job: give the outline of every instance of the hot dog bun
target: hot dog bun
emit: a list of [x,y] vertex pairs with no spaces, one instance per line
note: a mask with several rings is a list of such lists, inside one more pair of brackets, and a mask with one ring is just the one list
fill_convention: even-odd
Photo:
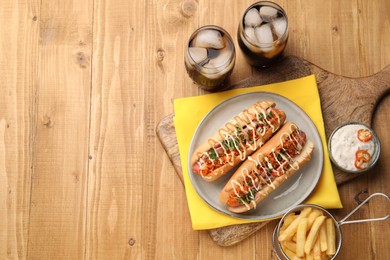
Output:
[[[253,105],[239,114],[233,119],[228,122],[196,149],[191,158],[190,162],[193,172],[202,176],[207,181],[213,181],[221,177],[247,158],[251,154],[265,143],[280,127],[284,123],[286,116],[284,112],[276,108],[274,101],[261,101]],[[246,138],[251,138],[257,141],[245,144],[239,139],[246,134]],[[256,136],[252,135],[256,132]]]
[[[297,128],[295,124],[287,122],[266,144],[248,158],[237,170],[232,176],[220,193],[219,200],[223,205],[227,205],[227,209],[232,212],[239,213],[245,212],[253,208],[279,186],[288,178],[294,174],[298,169],[309,161],[314,149],[314,145],[310,140],[306,140],[306,136],[302,131],[298,130],[301,137],[304,142],[300,148],[298,144],[295,149],[301,148],[298,155],[289,157],[283,153],[284,158],[280,160],[280,165],[276,160],[278,148],[283,140],[287,141],[287,136],[292,134]],[[283,163],[288,167],[277,176],[276,172],[269,173],[268,177],[260,177],[263,169],[265,174],[269,159],[275,158],[276,165],[280,167],[276,169],[281,169]],[[250,201],[241,200],[241,204],[232,206],[228,206],[229,198],[234,200],[235,194],[248,192],[246,196],[252,196]],[[244,190],[253,190],[252,194],[248,191]],[[275,166],[268,169],[275,169]],[[282,161],[287,158],[287,162]],[[255,184],[257,180],[260,184]],[[258,164],[262,163],[262,167]]]

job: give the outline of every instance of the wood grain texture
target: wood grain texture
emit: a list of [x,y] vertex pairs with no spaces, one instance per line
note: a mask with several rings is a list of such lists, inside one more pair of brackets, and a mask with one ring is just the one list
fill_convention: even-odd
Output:
[[31,194],[31,180],[33,172],[32,162],[33,158],[32,146],[34,135],[34,123],[36,116],[36,107],[34,103],[36,86],[37,54],[39,35],[39,25],[34,18],[39,12],[39,1],[31,1],[27,3],[23,1],[16,2],[6,1],[0,1],[0,73],[1,77],[0,90],[0,259],[26,259],[29,237],[29,224],[31,204],[30,198]]
[[[96,0],[76,1],[0,0],[0,208],[0,259],[274,259],[270,238],[276,222],[272,222],[258,230],[250,237],[230,247],[219,247],[208,232],[192,231],[184,188],[161,144],[155,132],[156,125],[166,116],[173,113],[173,99],[208,93],[194,85],[185,72],[183,57],[184,48],[191,33],[201,25],[214,24],[224,27],[232,36],[236,47],[236,30],[241,14],[254,1],[198,0],[154,0],[116,1]],[[386,0],[363,1],[277,0],[285,9],[289,17],[290,33],[286,54],[299,57],[333,74],[348,77],[368,77],[380,71],[390,64],[390,2]],[[380,162],[374,174],[360,177],[338,187],[345,208],[334,212],[340,218],[356,205],[353,196],[363,190],[370,192],[381,191],[389,194],[390,138],[388,131],[390,100],[387,95],[378,105],[372,123],[383,144]],[[387,236],[389,230],[387,221],[343,227],[345,243],[339,259],[386,259],[390,245]],[[231,79],[232,83],[239,82],[257,73],[245,61],[238,48],[236,63]],[[369,204],[358,216],[371,217],[389,210]],[[368,80],[366,86],[370,90],[379,83]]]
[[[148,171],[142,163],[141,157],[150,146],[151,138],[146,129],[151,119],[146,113],[153,110],[145,108],[151,104],[143,103],[146,96],[150,97],[148,93],[143,91],[141,82],[145,80],[143,68],[138,64],[145,64],[147,58],[138,54],[143,52],[142,47],[145,43],[145,29],[144,22],[131,14],[135,10],[144,11],[142,2],[136,1],[130,1],[118,4],[103,0],[94,2],[94,26],[95,36],[92,75],[91,112],[91,121],[89,155],[88,194],[88,208],[86,246],[86,259],[102,259],[106,258],[123,259],[135,259],[142,255],[141,242],[144,216],[149,217],[151,214],[143,215],[142,200],[144,179],[142,173]],[[144,234],[154,234],[150,230]],[[152,193],[146,198],[151,200]],[[137,135],[137,139],[132,138]],[[138,173],[138,177],[133,174]]]
[[75,1],[62,2],[40,1],[39,25],[39,43],[37,59],[38,67],[36,72],[39,76],[36,83],[33,104],[35,109],[34,134],[32,146],[32,164],[33,170],[31,182],[31,204],[29,224],[28,249],[28,257],[39,259],[50,258],[80,258],[84,255],[86,212],[87,175],[88,155],[88,141],[91,79],[90,48],[92,41],[92,1],[86,1],[79,3]]

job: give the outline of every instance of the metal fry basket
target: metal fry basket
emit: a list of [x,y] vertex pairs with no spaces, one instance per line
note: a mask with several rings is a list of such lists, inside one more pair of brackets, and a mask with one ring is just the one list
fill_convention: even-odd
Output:
[[342,231],[340,227],[345,224],[349,224],[367,222],[385,220],[390,217],[390,213],[383,217],[372,218],[368,219],[346,220],[352,215],[360,208],[370,200],[374,197],[379,196],[385,197],[389,202],[390,200],[388,195],[381,193],[374,193],[367,198],[341,220],[337,221],[334,216],[325,209],[319,206],[311,204],[302,204],[294,207],[285,213],[274,230],[273,235],[273,246],[276,257],[281,260],[290,260],[284,251],[283,252],[282,246],[278,239],[282,225],[284,221],[286,216],[291,213],[298,213],[302,211],[306,207],[311,207],[319,209],[323,212],[324,216],[328,217],[332,219],[335,227],[336,239],[336,252],[331,259],[336,259],[337,256],[341,248],[343,240],[342,237]]

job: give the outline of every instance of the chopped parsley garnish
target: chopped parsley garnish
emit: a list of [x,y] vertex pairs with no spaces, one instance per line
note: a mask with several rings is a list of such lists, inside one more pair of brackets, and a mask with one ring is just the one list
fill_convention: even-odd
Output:
[[236,141],[232,139],[229,139],[228,144],[228,145],[232,151],[235,147],[235,145]]
[[255,199],[254,196],[254,192],[249,192],[247,198],[248,196],[249,201],[247,202],[254,200]]
[[272,111],[267,115],[267,119],[269,119],[273,117],[273,115]]
[[210,149],[209,153],[209,157],[214,160],[215,159],[217,158],[217,154],[214,148],[213,148],[211,149]]
[[225,150],[228,150],[229,148],[229,147],[226,140],[223,140],[222,144]]

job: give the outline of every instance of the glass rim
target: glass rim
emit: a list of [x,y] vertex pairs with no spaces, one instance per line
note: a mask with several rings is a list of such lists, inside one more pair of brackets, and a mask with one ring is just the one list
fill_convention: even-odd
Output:
[[[203,25],[196,29],[191,35],[188,41],[186,48],[186,54],[189,58],[191,61],[191,65],[202,71],[201,72],[205,74],[217,74],[221,72],[221,71],[217,69],[224,68],[224,69],[228,67],[227,64],[229,64],[235,60],[235,47],[233,41],[233,40],[228,32],[223,28],[219,26],[215,25]],[[201,31],[208,29],[213,29],[222,32],[228,39],[232,48],[231,54],[225,62],[219,66],[212,68],[208,68],[203,66],[198,63],[195,62],[189,51],[190,44],[193,39],[195,38],[194,36]],[[210,72],[213,70],[218,70],[214,72]]]
[[[287,15],[285,11],[279,4],[269,1],[259,1],[252,4],[245,10],[243,14],[240,22],[241,32],[247,42],[252,45],[258,47],[262,48],[274,46],[275,42],[279,42],[287,37],[288,34],[289,24]],[[286,29],[283,34],[276,40],[275,40],[270,44],[262,44],[253,42],[250,38],[246,33],[245,31],[244,18],[248,11],[251,9],[261,5],[266,6],[270,6],[275,7],[278,11],[282,12],[283,16],[286,20],[287,24]]]

